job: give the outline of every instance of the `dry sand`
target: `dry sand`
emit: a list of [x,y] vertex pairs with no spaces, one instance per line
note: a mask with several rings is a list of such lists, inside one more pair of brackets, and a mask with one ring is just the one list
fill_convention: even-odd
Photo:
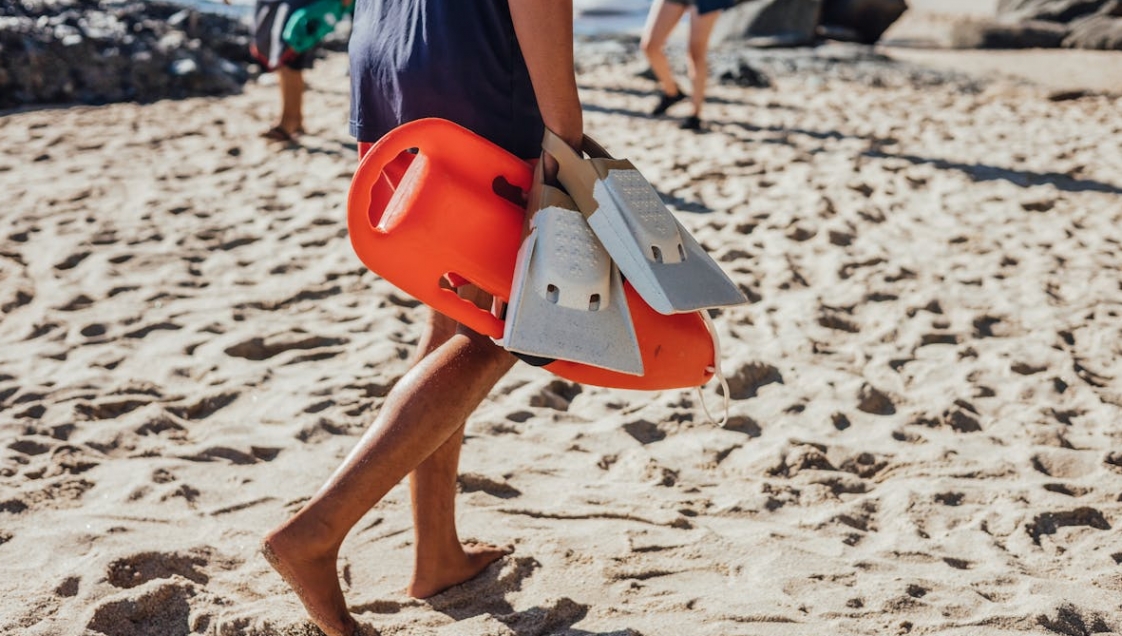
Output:
[[[580,74],[588,130],[615,152],[633,159],[753,300],[718,316],[733,397],[728,428],[708,424],[694,391],[639,393],[576,386],[521,364],[471,418],[463,455],[459,520],[463,536],[512,545],[515,551],[477,579],[424,602],[405,596],[412,541],[407,492],[399,486],[353,530],[338,565],[358,620],[385,635],[527,636],[921,634],[961,635],[1118,633],[1122,628],[1122,317],[1122,100],[1102,95],[1054,103],[1045,88],[998,82],[982,89],[777,73],[772,89],[714,87],[708,134],[682,133],[672,120],[647,118],[651,86],[626,64]],[[296,147],[280,148],[256,137],[275,113],[275,87],[258,84],[231,98],[34,110],[0,117],[3,248],[0,252],[0,633],[18,635],[314,635],[297,601],[256,551],[261,534],[305,502],[350,448],[408,362],[425,309],[360,266],[347,241],[343,206],[356,152],[346,133],[347,85],[344,59],[335,55],[311,75],[309,133]]]

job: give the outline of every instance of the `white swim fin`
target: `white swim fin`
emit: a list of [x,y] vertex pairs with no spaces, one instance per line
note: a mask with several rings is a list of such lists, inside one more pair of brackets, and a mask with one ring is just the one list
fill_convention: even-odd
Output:
[[639,295],[655,310],[663,314],[681,313],[745,303],[747,298],[666,207],[653,187],[629,161],[611,158],[600,145],[585,135],[583,149],[591,158],[585,159],[547,128],[542,148],[560,163],[559,180],[571,196],[599,240]]
[[626,300],[619,271],[571,198],[562,191],[542,183],[540,161],[528,207],[530,233],[525,237],[518,253],[510,300],[506,308],[504,332],[500,345],[513,352],[534,357],[566,360],[635,375],[643,374],[642,357]]

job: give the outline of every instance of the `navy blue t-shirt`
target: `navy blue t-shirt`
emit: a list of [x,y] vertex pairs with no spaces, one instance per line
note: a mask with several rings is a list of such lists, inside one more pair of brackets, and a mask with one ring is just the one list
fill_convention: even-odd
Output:
[[356,0],[349,50],[351,69],[351,131],[358,141],[372,142],[402,123],[425,117],[440,117],[457,123],[523,158],[538,157],[544,129],[529,75],[513,29],[507,0]]

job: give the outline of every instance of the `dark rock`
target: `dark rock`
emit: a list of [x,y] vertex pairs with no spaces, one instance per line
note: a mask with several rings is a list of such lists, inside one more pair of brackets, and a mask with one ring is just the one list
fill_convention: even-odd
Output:
[[[987,43],[997,43],[986,48],[1058,47],[1109,50],[1122,50],[1122,0],[1000,0],[997,9],[998,20],[1003,26],[989,25],[982,27],[986,33],[982,39]],[[1062,28],[1065,32],[1059,42],[1053,42],[1055,33]],[[1058,27],[1052,32],[1047,32],[1040,24],[1053,24]],[[1019,26],[1025,29],[1018,31]]]
[[730,40],[747,40],[756,45],[787,46],[797,46],[813,43],[816,37],[815,33],[823,0],[756,0],[739,4],[725,11],[718,21],[711,36],[714,42]]
[[1115,0],[999,0],[997,8],[997,15],[1005,21],[1012,22],[1030,20],[1044,20],[1056,22],[1067,23],[1078,18],[1097,13],[1112,4]]
[[906,0],[823,0],[820,21],[823,26],[849,30],[856,34],[857,41],[867,44],[875,43],[881,36],[907,9]]
[[91,104],[125,101],[147,102],[165,98],[227,94],[238,91],[250,75],[252,60],[249,54],[249,26],[245,21],[232,17],[200,13],[167,2],[136,0],[60,0],[48,3],[31,0],[0,0],[0,67],[0,109],[35,104],[77,102]]
[[989,21],[965,22],[956,24],[952,29],[951,43],[954,48],[999,49],[1044,48],[1059,48],[1071,29],[1066,25],[1054,22],[1038,20],[1033,20],[1018,23],[1008,23]]

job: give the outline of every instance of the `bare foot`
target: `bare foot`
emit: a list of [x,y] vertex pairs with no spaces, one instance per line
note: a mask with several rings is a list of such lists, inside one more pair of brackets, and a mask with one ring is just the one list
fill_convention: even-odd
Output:
[[443,558],[431,560],[438,565],[426,567],[419,563],[415,568],[413,578],[406,590],[409,595],[418,598],[427,598],[473,578],[487,568],[490,564],[504,556],[511,553],[511,549],[479,543],[464,543],[457,552]]
[[337,549],[322,553],[310,548],[310,544],[302,543],[295,537],[288,536],[285,528],[272,531],[262,542],[261,551],[264,557],[299,597],[312,621],[328,636],[358,636],[358,625],[348,612],[336,571]]

